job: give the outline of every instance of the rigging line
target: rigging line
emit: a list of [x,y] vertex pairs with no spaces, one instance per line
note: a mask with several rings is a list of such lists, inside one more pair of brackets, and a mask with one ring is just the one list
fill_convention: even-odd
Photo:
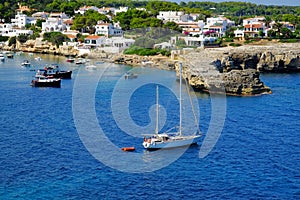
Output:
[[189,99],[191,104],[192,109],[195,122],[195,124],[197,128],[199,135],[201,132],[200,133],[199,123],[194,109],[194,105],[193,105],[189,89],[190,89],[188,86],[188,84],[186,78],[184,78],[187,92],[188,92]]

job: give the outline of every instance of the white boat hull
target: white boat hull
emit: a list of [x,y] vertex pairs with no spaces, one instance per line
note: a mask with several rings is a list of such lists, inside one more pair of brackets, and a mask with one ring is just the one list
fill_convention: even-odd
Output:
[[173,138],[172,137],[166,141],[158,140],[154,138],[148,139],[145,141],[143,143],[144,148],[149,149],[157,149],[168,148],[172,148],[186,146],[190,145],[195,144],[198,142],[199,142],[201,136],[199,135],[195,135],[191,136],[177,136]]

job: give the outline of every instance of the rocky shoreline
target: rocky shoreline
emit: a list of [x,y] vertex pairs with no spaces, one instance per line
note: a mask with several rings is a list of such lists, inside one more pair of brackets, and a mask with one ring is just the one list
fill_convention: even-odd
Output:
[[[228,95],[249,96],[263,94],[268,94],[272,93],[271,89],[265,85],[260,79],[260,72],[269,73],[291,73],[300,72],[300,43],[278,43],[271,42],[258,45],[246,45],[238,47],[229,47],[205,49],[187,49],[172,51],[171,57],[167,57],[159,55],[155,56],[143,56],[106,53],[98,50],[94,50],[90,53],[84,56],[88,58],[96,58],[104,61],[135,66],[142,66],[151,67],[168,70],[176,70],[178,73],[178,62],[183,63],[183,75],[194,89],[206,92],[224,92]],[[57,47],[48,42],[39,40],[30,40],[23,44],[18,43],[13,47],[2,46],[2,50],[14,50],[27,52],[53,54],[57,55],[78,57],[80,52],[73,47],[65,45]]]

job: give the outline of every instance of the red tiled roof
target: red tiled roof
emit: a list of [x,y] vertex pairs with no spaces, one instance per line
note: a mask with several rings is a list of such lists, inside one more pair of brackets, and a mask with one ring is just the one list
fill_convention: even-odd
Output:
[[252,28],[250,27],[255,28],[262,28],[262,24],[248,24],[243,27],[245,28]]
[[90,35],[91,36],[87,36],[86,39],[94,39],[95,40],[101,38],[100,36]]

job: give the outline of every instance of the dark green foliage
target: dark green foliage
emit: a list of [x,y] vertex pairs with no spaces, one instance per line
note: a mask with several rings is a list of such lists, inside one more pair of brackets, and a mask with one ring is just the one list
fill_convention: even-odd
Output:
[[74,20],[73,23],[72,29],[84,32],[92,33],[92,35],[95,31],[93,27],[97,24],[98,21],[109,22],[109,19],[104,15],[97,12],[93,10],[89,10],[83,15],[77,15]]
[[229,46],[237,47],[242,45],[238,43],[237,43],[230,43]]
[[9,37],[5,36],[0,36],[0,42],[4,42],[8,41]]
[[21,35],[17,37],[17,40],[21,43],[25,43],[29,38],[29,36],[25,35]]
[[47,32],[43,34],[43,40],[45,40],[52,43],[53,44],[57,46],[62,45],[64,41],[65,42],[69,40],[68,39],[67,36],[66,36],[59,32]]
[[124,54],[134,54],[142,56],[152,56],[161,54],[162,55],[166,56],[170,56],[170,51],[162,49],[153,49],[145,48],[133,45],[134,46],[132,46],[124,51]]
[[16,41],[16,37],[11,37],[9,40],[9,44],[8,45],[10,46],[15,45],[17,40]]

